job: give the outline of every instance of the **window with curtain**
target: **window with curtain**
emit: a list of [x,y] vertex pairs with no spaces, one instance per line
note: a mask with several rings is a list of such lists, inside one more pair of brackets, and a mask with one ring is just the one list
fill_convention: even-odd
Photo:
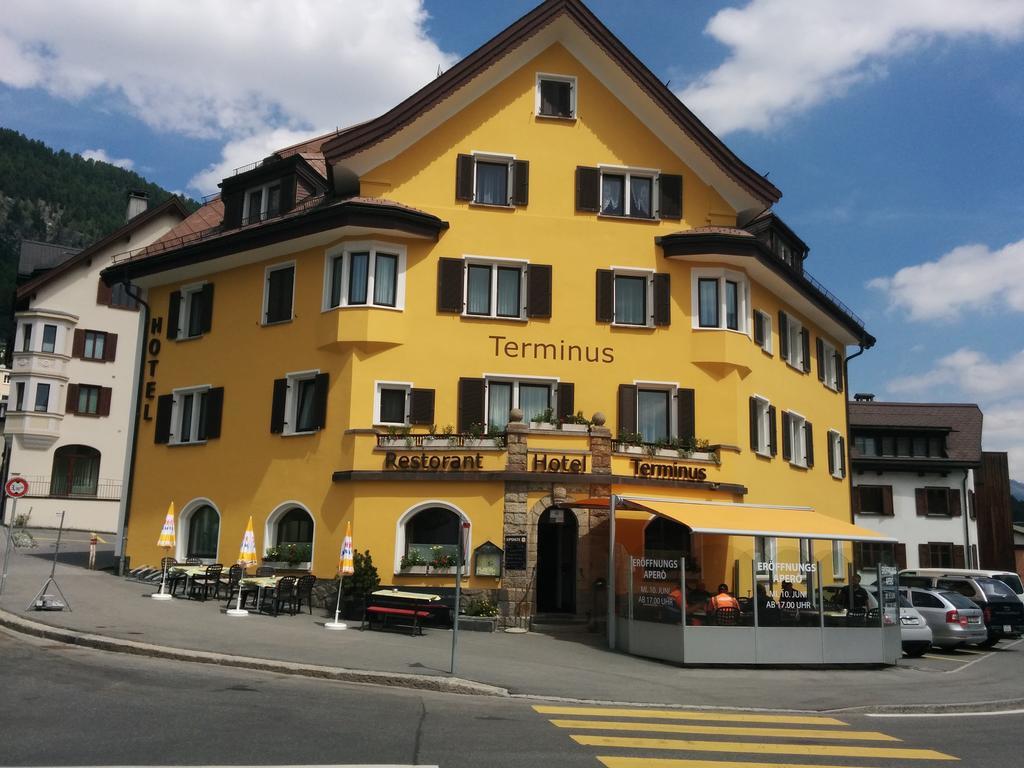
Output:
[[405,554],[418,553],[423,561],[430,562],[437,553],[458,556],[458,538],[460,533],[461,519],[455,512],[444,508],[434,507],[419,511],[405,523]]
[[323,308],[375,306],[399,309],[404,302],[404,278],[405,252],[401,246],[391,246],[369,242],[349,243],[340,253],[328,253],[327,276]]
[[508,163],[500,163],[477,160],[476,165],[476,185],[474,202],[482,204],[499,205],[505,206],[509,204],[509,171],[510,167]]
[[719,301],[718,294],[719,280],[702,278],[698,282],[699,323],[700,327],[710,327],[717,328],[719,324]]
[[602,174],[601,213],[607,215],[625,215],[625,176],[610,174]]
[[369,252],[363,252],[349,253],[348,305],[363,305],[367,303],[369,271]]
[[510,410],[515,407],[521,409],[524,414],[523,422],[527,423],[534,421],[552,406],[552,384],[533,381],[500,381],[489,380],[487,385],[488,397],[488,428],[500,431],[506,429]]
[[467,313],[477,315],[491,315],[491,267],[486,265],[470,264],[467,268]]
[[99,451],[88,446],[80,445],[69,445],[58,448],[54,453],[51,477],[50,496],[97,496],[99,468],[101,455]]
[[739,326],[738,293],[738,285],[735,281],[725,280],[725,310],[726,328],[734,330],[738,330]]
[[189,518],[186,557],[195,557],[210,560],[216,559],[220,518],[215,509],[208,505],[203,505],[195,510]]
[[489,382],[488,389],[488,428],[495,430],[504,430],[508,424],[509,413],[513,406],[512,402],[513,386],[511,382]]
[[666,390],[653,390],[637,389],[637,428],[642,437],[643,442],[650,443],[655,443],[669,439],[671,434],[670,423],[670,392]]
[[540,77],[538,85],[539,95],[538,113],[543,116],[550,117],[556,117],[571,118],[575,116],[574,92],[575,88],[575,78],[558,78]]
[[466,314],[480,316],[515,318],[521,318],[523,313],[522,298],[524,271],[523,267],[503,265],[499,263],[468,263],[466,270]]
[[630,180],[630,201],[629,214],[634,217],[645,218],[651,218],[653,214],[652,200],[653,182],[651,178],[633,176]]
[[374,305],[394,307],[396,303],[397,289],[397,271],[398,259],[397,255],[384,253],[376,254],[374,277]]
[[655,173],[611,170],[601,172],[601,213],[605,215],[624,216],[638,218],[654,218],[655,212],[654,202],[656,194]]
[[644,276],[622,275],[616,274],[614,285],[614,319],[616,323],[632,325],[647,325],[648,318],[647,303],[647,292],[648,278]]
[[[692,271],[694,328],[714,328],[748,332],[748,285],[746,277],[742,273],[719,269],[697,268]],[[762,320],[754,323],[755,342],[768,352],[771,348],[770,336],[771,332],[770,319],[763,313],[757,313]]]

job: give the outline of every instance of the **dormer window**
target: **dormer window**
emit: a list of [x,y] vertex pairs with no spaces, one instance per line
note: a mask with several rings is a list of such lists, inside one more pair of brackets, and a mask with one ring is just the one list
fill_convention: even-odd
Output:
[[280,213],[281,203],[281,184],[278,180],[246,191],[244,200],[243,225],[252,223],[276,216]]
[[537,95],[536,112],[537,116],[569,119],[574,119],[576,115],[576,77],[538,73],[537,78]]

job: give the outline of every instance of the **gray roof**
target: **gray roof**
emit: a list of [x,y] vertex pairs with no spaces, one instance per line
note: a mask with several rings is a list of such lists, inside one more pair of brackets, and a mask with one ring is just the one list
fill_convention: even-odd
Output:
[[950,429],[946,447],[949,460],[970,463],[980,463],[981,459],[983,414],[977,404],[943,403],[855,402],[849,402],[849,416],[851,433],[858,427],[889,428],[906,430],[917,429]]
[[78,253],[81,249],[55,243],[48,243],[32,240],[22,239],[18,267],[18,277],[30,277],[57,266]]

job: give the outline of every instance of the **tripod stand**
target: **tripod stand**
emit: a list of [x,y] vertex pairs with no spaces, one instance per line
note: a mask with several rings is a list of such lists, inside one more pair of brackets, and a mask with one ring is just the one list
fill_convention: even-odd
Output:
[[60,525],[58,531],[58,537],[56,542],[50,574],[39,591],[26,608],[26,610],[34,608],[40,609],[45,607],[44,599],[47,588],[52,584],[63,600],[63,604],[58,610],[62,610],[66,607],[70,613],[72,610],[70,604],[60,587],[55,578],[55,573],[65,517],[65,512],[61,511],[61,516]]

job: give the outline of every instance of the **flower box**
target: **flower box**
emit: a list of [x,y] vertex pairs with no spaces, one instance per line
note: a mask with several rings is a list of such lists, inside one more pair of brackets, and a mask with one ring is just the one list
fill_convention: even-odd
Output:
[[585,433],[589,432],[590,425],[586,424],[566,423],[560,424],[560,429],[565,432]]
[[399,570],[396,575],[414,575],[419,574],[424,575],[428,573],[429,566],[424,564],[420,565],[413,565],[402,567]]
[[311,561],[302,561],[294,563],[290,563],[287,561],[273,561],[263,560],[261,564],[265,567],[270,567],[276,570],[286,571],[290,570],[299,571],[309,571],[311,568]]
[[716,455],[712,452],[702,451],[697,451],[681,454],[679,450],[674,448],[657,448],[652,453],[648,447],[619,443],[614,443],[614,453],[643,456],[651,458],[668,459],[717,463]]

